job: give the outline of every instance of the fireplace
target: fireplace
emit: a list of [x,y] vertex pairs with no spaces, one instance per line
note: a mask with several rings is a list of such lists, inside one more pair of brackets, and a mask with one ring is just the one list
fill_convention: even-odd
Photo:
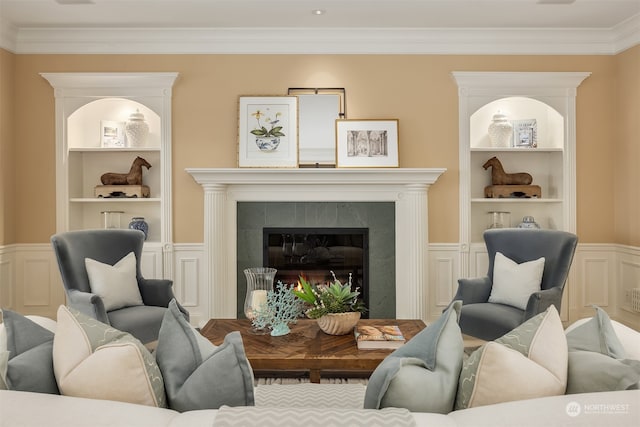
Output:
[[[368,314],[373,318],[396,318],[396,309],[395,204],[391,202],[284,202],[272,201],[254,202],[237,202],[236,207],[236,270],[237,274],[236,297],[236,317],[243,317],[243,303],[246,293],[246,279],[244,275],[244,269],[252,267],[272,267],[281,270],[279,266],[266,262],[264,257],[265,229],[278,229],[273,245],[280,246],[272,251],[282,254],[281,233],[287,233],[286,229],[302,244],[306,234],[314,230],[334,230],[335,234],[351,232],[353,234],[367,230],[365,243],[367,251],[366,268],[366,286]],[[327,265],[318,265],[316,271],[330,278],[330,269],[335,266]],[[284,283],[296,283],[300,271],[290,269],[290,274]],[[297,267],[303,267],[300,254],[289,260]],[[322,244],[310,241],[306,244],[318,246]],[[305,245],[300,245],[297,250],[303,249]],[[320,241],[328,236],[319,236]],[[338,278],[342,281],[349,276]]]
[[348,283],[350,279],[353,290],[358,289],[365,306],[369,308],[369,288],[368,284],[369,266],[369,232],[368,228],[296,227],[264,227],[263,232],[263,265],[277,269],[274,283],[296,284],[300,275],[312,284],[328,284],[333,282],[333,276],[342,283]]
[[[204,203],[204,251],[203,282],[207,284],[202,297],[208,303],[194,316],[206,320],[210,318],[237,318],[237,295],[240,279],[237,273],[238,259],[237,209],[240,203],[251,202],[392,202],[395,212],[394,223],[395,271],[394,278],[396,319],[427,319],[428,259],[428,189],[446,169],[438,168],[362,168],[314,169],[188,168],[187,171],[203,189]],[[261,257],[254,262],[262,262]]]

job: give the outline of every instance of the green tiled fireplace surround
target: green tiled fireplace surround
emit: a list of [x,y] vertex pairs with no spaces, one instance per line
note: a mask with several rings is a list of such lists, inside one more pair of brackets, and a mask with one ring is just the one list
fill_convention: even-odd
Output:
[[369,306],[371,318],[395,318],[395,203],[390,202],[237,202],[237,317],[244,318],[243,309],[246,287],[246,282],[243,270],[249,267],[262,266],[262,249],[263,227],[369,227]]

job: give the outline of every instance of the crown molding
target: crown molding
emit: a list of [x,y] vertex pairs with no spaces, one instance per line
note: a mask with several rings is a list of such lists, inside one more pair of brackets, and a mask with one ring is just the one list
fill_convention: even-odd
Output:
[[310,29],[306,28],[235,28],[220,29],[200,28],[175,28],[171,29],[145,28],[126,29],[118,28],[6,28],[0,35],[1,47],[18,54],[495,54],[518,55],[613,55],[640,43],[640,14],[611,29],[515,29],[482,29],[478,28],[456,29],[447,28],[435,29],[362,28],[355,29],[337,28]]
[[17,52],[16,37],[18,32],[17,28],[0,16],[0,47],[12,52]]
[[613,41],[614,53],[619,53],[629,48],[640,44],[640,13],[629,18],[615,27],[613,33]]

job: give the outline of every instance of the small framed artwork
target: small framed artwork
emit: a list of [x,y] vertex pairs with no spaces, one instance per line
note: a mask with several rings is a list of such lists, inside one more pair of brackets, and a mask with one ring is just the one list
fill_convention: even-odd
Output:
[[102,120],[101,123],[101,148],[121,148],[125,147],[125,122]]
[[337,167],[399,167],[398,146],[398,119],[349,120],[336,120],[336,155]]
[[240,96],[239,101],[239,150],[238,163],[239,167],[298,167],[298,121],[297,96]]
[[529,147],[533,148],[537,147],[537,124],[536,119],[528,119],[526,120],[515,120],[511,122],[513,126],[513,147]]

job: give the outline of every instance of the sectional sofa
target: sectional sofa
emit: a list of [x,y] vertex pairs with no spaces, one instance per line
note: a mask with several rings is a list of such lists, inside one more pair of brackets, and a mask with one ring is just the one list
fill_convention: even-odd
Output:
[[[381,391],[379,379],[390,369],[385,365],[371,377],[368,384],[335,384],[251,385],[251,404],[222,404],[216,409],[175,409],[177,400],[169,401],[169,409],[150,404],[131,403],[124,395],[136,386],[133,376],[117,380],[111,385],[120,394],[105,398],[77,397],[78,385],[64,384],[65,376],[74,376],[73,368],[68,372],[58,369],[56,375],[62,394],[7,390],[0,390],[0,427],[27,426],[133,426],[211,427],[240,426],[390,426],[398,427],[409,426],[635,426],[640,425],[640,392],[637,388],[640,372],[635,370],[633,375],[624,377],[623,390],[564,394],[533,398],[520,398],[522,390],[506,390],[510,400],[497,403],[468,404],[467,408],[448,411],[421,410],[417,402],[438,400],[432,385],[442,379],[432,375],[443,369],[440,365],[427,369],[425,374],[410,369],[411,381],[419,381],[422,375],[426,375],[427,384],[412,383],[411,395],[421,398],[416,399],[397,392],[397,388],[406,386],[408,380],[402,370],[406,365],[421,370],[423,363],[419,361],[412,364],[404,363]],[[640,361],[640,333],[615,322],[604,323],[599,312],[594,318],[581,320],[563,331],[575,347],[580,340],[568,335],[570,331],[594,327],[602,333],[616,333],[618,348],[612,346],[602,351],[623,351],[628,359]],[[61,336],[62,323],[76,320],[61,306],[57,323],[49,319],[30,318],[50,330],[56,330],[57,339],[69,339]],[[438,348],[446,347],[447,327],[457,325],[453,314],[442,321],[443,330],[437,334],[439,339]],[[210,381],[211,387],[196,388],[202,397],[219,391],[222,385]],[[552,309],[537,329],[542,330],[558,317]],[[131,344],[121,340],[106,346],[111,350],[126,348]],[[471,355],[456,377],[465,375]],[[505,390],[494,390],[488,400],[504,394]],[[488,360],[492,355],[488,351],[476,353]],[[388,359],[406,360],[405,356],[392,354]],[[72,345],[74,355],[81,352],[81,345]],[[534,339],[548,346],[539,332]],[[77,357],[75,364],[81,367],[87,361]],[[470,402],[482,394],[481,390],[475,390]],[[165,386],[172,374],[164,370]],[[104,363],[98,367],[108,372],[111,367]],[[363,409],[371,406],[372,401],[378,401],[376,409]],[[504,375],[509,375],[507,364],[503,363]],[[207,376],[206,372],[199,372],[197,380]],[[438,358],[444,363],[443,353],[438,353]],[[451,338],[460,332],[453,328]],[[398,406],[388,403],[400,399]],[[90,390],[82,392],[88,395],[97,391]],[[195,379],[187,377],[183,385]],[[485,375],[478,367],[477,376]],[[71,334],[78,336],[79,328]],[[410,353],[415,346],[406,347]],[[182,355],[179,361],[188,362]],[[599,330],[604,325],[610,329]],[[243,376],[236,372],[234,378]],[[456,382],[453,389],[460,389]],[[431,331],[437,328],[430,324]]]
[[[598,426],[637,427],[640,423],[640,390],[564,395],[488,405],[444,414],[410,412],[405,410],[366,410],[357,404],[357,396],[364,397],[364,386],[341,384],[302,384],[298,385],[269,385],[256,387],[256,406],[250,407],[197,410],[180,413],[173,410],[120,402],[17,391],[0,391],[0,426],[5,427],[63,427],[86,426],[170,427],[271,426],[369,426],[429,426],[509,427]],[[350,407],[322,408],[322,400],[316,400],[317,396],[329,393],[334,395],[347,394]],[[276,401],[268,395],[280,396],[282,387],[290,394],[299,396],[294,402]],[[312,409],[300,404],[302,395],[318,405]]]

